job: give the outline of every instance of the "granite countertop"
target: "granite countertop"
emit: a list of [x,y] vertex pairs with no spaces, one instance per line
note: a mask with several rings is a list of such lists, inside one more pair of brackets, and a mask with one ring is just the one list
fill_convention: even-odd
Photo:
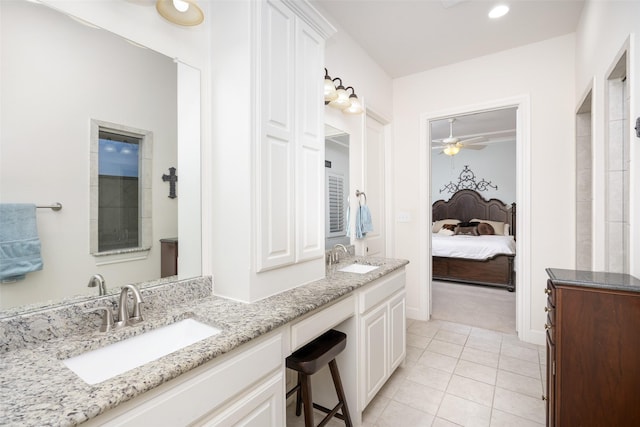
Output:
[[577,270],[550,268],[546,268],[547,273],[554,284],[560,284],[573,286],[594,288],[635,292],[640,292],[640,279],[627,274]]
[[[247,304],[211,295],[201,290],[212,287],[210,277],[187,284],[198,291],[190,291],[187,285],[179,292],[180,286],[162,285],[167,287],[171,303],[153,295],[145,298],[145,321],[137,325],[105,333],[99,332],[95,324],[81,332],[65,333],[64,328],[83,327],[77,320],[71,319],[75,314],[87,323],[86,307],[66,311],[68,319],[61,319],[47,313],[37,313],[37,319],[27,320],[28,315],[11,319],[0,319],[0,385],[0,425],[57,425],[70,426],[80,424],[215,358],[234,349],[243,344],[344,296],[364,285],[406,265],[406,260],[355,257],[359,262],[381,266],[366,274],[344,273],[335,270],[354,261],[352,257],[333,268],[326,278],[281,293],[254,303]],[[221,329],[220,333],[137,368],[95,385],[88,385],[64,365],[61,360],[182,319],[192,317]],[[65,325],[54,325],[55,321]]]

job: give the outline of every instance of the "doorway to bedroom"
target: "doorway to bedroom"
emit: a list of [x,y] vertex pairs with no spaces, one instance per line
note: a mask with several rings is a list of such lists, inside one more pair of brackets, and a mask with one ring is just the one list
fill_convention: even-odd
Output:
[[517,167],[517,106],[512,106],[485,110],[452,114],[428,121],[431,145],[430,168],[431,173],[430,188],[432,213],[431,242],[432,261],[431,300],[431,319],[449,321],[516,335],[516,300],[515,261],[517,232],[516,209],[518,172]]

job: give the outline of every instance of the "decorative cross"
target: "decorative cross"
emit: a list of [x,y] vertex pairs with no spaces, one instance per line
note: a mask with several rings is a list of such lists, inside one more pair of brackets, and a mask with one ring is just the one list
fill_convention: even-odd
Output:
[[175,167],[170,167],[169,170],[169,175],[165,174],[162,175],[162,180],[165,182],[169,181],[170,183],[170,188],[169,195],[168,197],[173,199],[177,197],[176,194],[176,183],[178,180],[178,178],[176,174],[175,175],[176,169]]

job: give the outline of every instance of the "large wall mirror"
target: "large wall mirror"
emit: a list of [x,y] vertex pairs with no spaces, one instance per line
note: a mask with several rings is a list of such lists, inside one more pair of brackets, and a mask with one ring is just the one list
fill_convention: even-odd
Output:
[[348,245],[351,241],[347,234],[349,218],[348,208],[349,204],[349,190],[350,186],[349,175],[349,134],[329,125],[325,125],[325,190],[326,194],[325,213],[325,248],[330,249],[336,244]]
[[[1,1],[0,6],[1,90],[0,145],[0,203],[62,204],[62,210],[35,209],[43,263],[43,270],[30,273],[22,280],[0,284],[0,310],[27,305],[39,305],[73,296],[96,296],[98,290],[86,287],[90,277],[99,273],[105,278],[108,289],[114,290],[128,283],[146,283],[161,278],[162,240],[177,241],[179,250],[177,279],[201,276],[200,141],[200,78],[198,70],[104,30],[82,23],[46,6],[25,1]],[[126,204],[137,203],[140,209],[127,218],[139,228],[135,231],[145,238],[125,249],[112,244],[112,250],[97,249],[91,237],[96,235],[100,212],[109,212],[104,197],[98,202],[97,181],[101,176],[96,169],[100,153],[92,143],[92,126],[101,123],[109,132],[120,131],[125,135],[149,134],[153,137],[137,152],[141,187],[137,195],[131,196],[128,189],[117,192],[115,187],[108,190],[108,198],[128,197]],[[122,220],[103,223],[99,233],[109,233],[112,242],[125,237],[131,241],[132,229],[117,224],[128,217],[122,213]],[[163,175],[171,176],[170,168],[177,168],[176,198],[170,197],[170,180],[163,180]],[[104,150],[117,150],[136,143],[126,139],[127,144],[104,144]]]

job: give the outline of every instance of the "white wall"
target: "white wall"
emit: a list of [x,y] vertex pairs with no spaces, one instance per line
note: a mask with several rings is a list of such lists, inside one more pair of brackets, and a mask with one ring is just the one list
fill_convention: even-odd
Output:
[[[84,26],[47,7],[27,2],[7,2],[2,4],[2,165],[1,169],[2,201],[43,204],[61,202],[64,208],[59,212],[43,209],[36,210],[44,264],[44,270],[28,274],[25,280],[1,286],[2,308],[86,293],[95,294],[96,290],[87,288],[87,280],[95,273],[103,273],[109,287],[160,278],[160,238],[177,236],[177,200],[168,199],[168,187],[160,178],[172,166],[177,166],[176,93],[177,75],[176,66],[171,59],[156,52],[134,46],[108,32]],[[97,266],[104,261],[89,254],[90,160],[90,119],[95,119],[154,132],[152,172],[153,244],[148,257],[134,261]]]
[[460,181],[460,175],[466,164],[475,176],[475,182],[479,184],[483,179],[498,188],[487,187],[486,191],[479,191],[483,198],[488,199],[495,198],[501,200],[506,204],[510,204],[516,201],[516,145],[515,140],[488,144],[483,150],[468,150],[462,149],[459,153],[452,157],[443,154],[439,154],[437,150],[432,151],[431,173],[432,183],[431,187],[432,201],[441,200],[447,200],[454,194],[446,190],[442,191],[446,185],[452,182],[456,186]]
[[605,215],[606,199],[604,174],[607,160],[605,152],[608,127],[608,118],[605,110],[606,100],[606,80],[622,49],[629,39],[629,51],[630,71],[627,82],[630,86],[630,119],[627,129],[630,136],[630,184],[631,206],[630,273],[636,277],[640,276],[640,139],[634,136],[635,119],[640,115],[640,79],[638,75],[640,68],[640,55],[637,38],[640,33],[640,2],[634,1],[587,1],[576,33],[576,92],[574,96],[574,107],[577,108],[588,88],[593,84],[593,103],[592,120],[594,165],[594,248],[594,269],[603,269],[605,265]]
[[523,152],[524,145],[519,147],[524,161],[530,168],[530,179],[518,196],[519,210],[526,209],[526,199],[530,199],[529,212],[520,212],[530,221],[518,224],[519,231],[527,226],[531,231],[530,241],[519,243],[530,247],[530,275],[519,276],[518,291],[528,307],[520,327],[529,340],[543,340],[545,267],[560,267],[571,268],[574,264],[574,227],[557,227],[557,224],[573,224],[574,220],[574,80],[574,35],[568,35],[394,80],[394,102],[393,106],[395,151],[395,209],[410,212],[411,222],[396,224],[396,256],[412,261],[407,267],[407,289],[408,313],[415,317],[425,314],[429,302],[420,299],[421,293],[428,285],[428,277],[419,274],[422,266],[429,265],[428,253],[421,249],[420,220],[419,213],[429,205],[429,182],[424,183],[424,193],[420,194],[421,169],[429,168],[428,159],[419,158],[420,144],[427,144],[427,140],[421,140],[420,116],[446,110],[467,109],[471,106],[517,97],[524,97],[530,100],[530,129],[524,129],[530,152]]

